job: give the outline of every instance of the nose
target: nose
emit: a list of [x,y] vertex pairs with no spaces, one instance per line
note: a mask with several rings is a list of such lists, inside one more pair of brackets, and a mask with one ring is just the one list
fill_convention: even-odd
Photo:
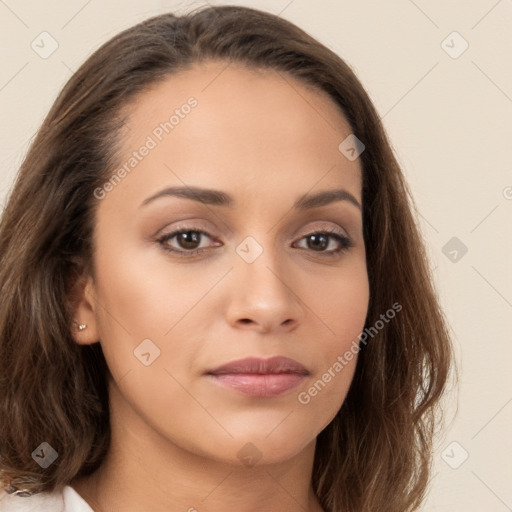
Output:
[[234,267],[230,274],[230,286],[226,316],[230,325],[239,329],[255,330],[262,333],[279,330],[288,332],[296,328],[300,323],[304,314],[303,303],[299,297],[300,289],[300,281],[297,277],[292,275],[292,268],[283,266],[283,258],[269,250],[264,250],[258,258],[251,263],[246,262],[235,253],[234,258]]

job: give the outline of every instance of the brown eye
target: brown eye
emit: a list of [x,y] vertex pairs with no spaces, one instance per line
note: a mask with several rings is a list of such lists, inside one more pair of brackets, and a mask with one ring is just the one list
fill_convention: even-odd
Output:
[[176,235],[176,240],[179,245],[183,248],[188,249],[197,249],[196,245],[200,242],[200,239],[202,235],[197,232],[193,231],[185,231],[187,232],[182,232]]
[[[326,232],[318,231],[305,236],[300,240],[306,240],[306,249],[323,254],[327,256],[333,256],[345,251],[349,248],[353,246],[353,242],[347,237],[338,233]],[[331,246],[335,246],[330,250],[325,250]],[[338,248],[335,248],[337,244]]]
[[[167,234],[157,240],[164,249],[170,252],[186,255],[194,254],[202,251],[208,248],[208,246],[204,247],[200,247],[201,242],[205,237],[211,239],[210,235],[204,231],[191,228],[180,228],[180,229]],[[170,243],[174,238],[175,240],[174,244],[170,244]]]
[[[212,240],[212,237],[206,232],[202,230],[187,227],[183,227],[159,238],[158,241],[164,250],[185,257],[194,255],[209,249],[212,245],[201,246],[201,242],[206,238]],[[354,245],[351,239],[337,232],[322,231],[318,231],[302,237],[301,241],[306,240],[306,247],[301,247],[327,257],[339,255]]]

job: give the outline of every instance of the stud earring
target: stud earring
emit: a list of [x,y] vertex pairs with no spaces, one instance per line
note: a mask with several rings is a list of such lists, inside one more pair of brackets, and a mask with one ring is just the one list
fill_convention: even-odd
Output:
[[87,326],[86,324],[79,324],[77,328],[78,331],[86,330]]

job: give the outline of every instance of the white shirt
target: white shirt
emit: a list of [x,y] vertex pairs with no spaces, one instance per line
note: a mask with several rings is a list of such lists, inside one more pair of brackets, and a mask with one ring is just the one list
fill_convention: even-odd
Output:
[[54,492],[41,492],[28,497],[22,497],[6,493],[0,494],[0,512],[95,512],[87,503],[71,486],[66,486],[59,490],[54,490]]

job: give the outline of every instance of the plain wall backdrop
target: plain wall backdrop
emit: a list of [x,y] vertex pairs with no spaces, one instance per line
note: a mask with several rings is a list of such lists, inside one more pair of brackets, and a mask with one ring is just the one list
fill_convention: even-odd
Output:
[[[461,374],[459,386],[451,390],[445,407],[448,423],[443,437],[438,440],[430,495],[423,510],[440,512],[493,510],[497,512],[512,510],[512,373],[509,366],[512,361],[512,171],[512,2],[508,0],[480,0],[444,2],[440,0],[390,0],[385,2],[334,0],[271,0],[226,2],[270,11],[292,21],[341,56],[352,67],[370,95],[380,115],[413,192],[432,263],[442,304],[453,332]],[[121,30],[151,16],[165,12],[184,13],[205,3],[149,0],[76,0],[35,2],[31,0],[0,0],[0,109],[0,204],[2,208],[28,146],[61,87],[89,54]]]

